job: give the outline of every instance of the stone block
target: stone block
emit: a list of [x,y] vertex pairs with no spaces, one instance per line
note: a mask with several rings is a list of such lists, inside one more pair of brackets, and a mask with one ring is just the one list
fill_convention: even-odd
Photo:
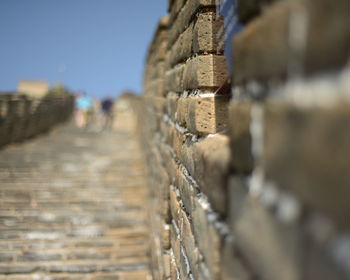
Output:
[[178,94],[173,92],[169,92],[166,97],[167,105],[166,111],[168,116],[169,116],[172,121],[175,121],[175,117],[177,109],[176,110],[177,102],[179,98]]
[[322,212],[330,217],[339,225],[348,226],[350,212],[349,193],[350,177],[348,172],[349,156],[350,130],[347,125],[350,120],[349,105],[345,103],[325,108],[319,107],[302,108],[287,104],[271,103],[266,105],[265,112],[264,154],[263,159],[267,178],[278,185],[291,191],[299,197],[309,206]]
[[209,94],[204,96],[189,96],[189,103],[187,108],[186,121],[187,126],[188,130],[194,134],[204,135],[207,134],[213,134],[225,130],[226,128],[228,112],[228,102],[229,98],[228,96],[220,95]]
[[216,1],[216,0],[193,0],[189,1],[186,1],[185,5],[183,7],[174,21],[175,22],[171,22],[172,27],[170,31],[169,32],[169,37],[168,46],[172,46],[180,34],[187,28],[190,23],[193,16],[200,8],[211,8],[215,9]]
[[218,88],[224,84],[228,76],[227,71],[226,58],[223,56],[210,54],[208,55],[201,55],[193,58],[187,61],[185,67],[183,77],[183,89],[188,90],[195,89],[199,89]]
[[169,251],[165,251],[163,254],[163,259],[164,273],[165,279],[167,279],[171,277],[171,258],[170,253]]
[[241,216],[237,218],[233,226],[238,248],[253,270],[263,279],[288,279],[293,280],[301,279],[302,270],[300,250],[300,236],[298,236],[299,225],[294,224],[283,226],[277,222],[271,214],[267,211],[256,197],[251,196],[247,196],[241,211]]
[[209,136],[203,140],[198,142],[194,145],[195,171],[193,176],[199,184],[201,189],[208,197],[213,209],[225,215],[227,211],[226,190],[226,186],[230,163],[230,157],[229,140],[227,136],[221,135]]
[[166,100],[164,97],[154,96],[148,96],[144,95],[143,98],[145,102],[145,105],[160,116],[162,116],[165,111],[166,105]]
[[162,248],[166,250],[170,249],[171,244],[170,243],[170,225],[163,222],[162,225]]
[[222,237],[217,229],[210,220],[206,210],[204,206],[198,197],[194,198],[195,208],[192,214],[192,220],[194,233],[198,246],[199,251],[201,252],[204,258],[204,262],[208,268],[210,276],[209,279],[214,279],[212,280],[220,279],[220,269],[221,257]]
[[264,81],[271,77],[280,78],[287,73],[288,59],[288,52],[289,14],[291,8],[288,1],[281,1],[262,16],[258,18],[236,35],[233,41],[233,57],[234,63],[233,70],[234,74],[232,79],[237,85],[252,80],[259,80]]
[[220,46],[219,39],[217,35],[220,29],[223,28],[223,18],[217,16],[215,12],[209,12],[203,13],[198,14],[197,20],[194,27],[193,38],[193,53],[223,53],[223,46]]
[[190,99],[186,97],[180,97],[178,100],[176,110],[176,121],[180,126],[185,127],[187,126],[187,120],[189,112],[189,109]]
[[184,166],[188,172],[190,176],[193,176],[195,173],[195,164],[193,146],[194,146],[194,142],[188,137],[181,147],[181,152],[179,156],[179,158],[181,162]]
[[180,93],[183,91],[183,76],[185,68],[185,65],[179,65],[174,68],[167,71],[165,75],[165,87],[168,92],[173,91],[171,92]]
[[170,51],[170,55],[169,62],[171,66],[172,66],[178,63],[185,62],[190,56],[191,58],[192,52],[193,30],[193,23],[191,23],[187,29],[182,33],[181,33],[179,37],[171,48]]
[[157,96],[162,97],[160,96],[165,96],[166,91],[165,88],[165,82],[163,78],[160,78],[153,80],[148,83],[145,89],[145,94],[148,95]]
[[237,85],[252,80],[265,82],[283,79],[287,76],[307,76],[341,69],[346,65],[350,51],[350,19],[349,15],[350,5],[348,1],[344,0],[335,1],[329,0],[302,0],[298,1],[289,0],[276,2],[260,17],[253,21],[235,37],[233,45],[234,70],[233,80]]
[[198,248],[196,246],[195,239],[192,230],[192,224],[187,215],[184,211],[181,211],[182,221],[181,219],[180,230],[181,242],[182,242],[185,254],[189,264],[191,272],[194,276],[198,276],[198,270],[199,254]]
[[181,267],[181,247],[178,230],[178,226],[174,220],[172,225],[171,226],[171,232],[170,230],[171,237],[171,247],[173,251],[176,266],[181,275],[184,275],[182,270]]
[[174,133],[173,142],[173,147],[176,157],[179,158],[181,154],[182,148],[184,144],[186,141],[186,136],[183,132],[178,130],[179,129],[175,129]]
[[197,193],[196,189],[195,188],[185,175],[184,176],[183,170],[179,169],[178,182],[178,186],[181,198],[182,201],[184,206],[187,213],[191,214],[194,208],[193,201],[193,199]]
[[229,126],[230,143],[232,154],[232,158],[231,162],[234,170],[239,173],[250,173],[253,168],[252,141],[251,132],[251,114],[252,104],[247,102],[243,103],[231,102],[229,109]]
[[233,280],[237,279],[242,280],[250,280],[254,279],[252,274],[246,266],[243,259],[238,253],[236,248],[234,248],[233,241],[228,241],[228,238],[226,238],[224,245],[222,249],[222,262],[221,266],[222,276],[222,280]]
[[180,219],[181,211],[181,207],[176,193],[175,188],[176,187],[172,186],[170,188],[170,207],[173,220],[175,220],[177,223]]

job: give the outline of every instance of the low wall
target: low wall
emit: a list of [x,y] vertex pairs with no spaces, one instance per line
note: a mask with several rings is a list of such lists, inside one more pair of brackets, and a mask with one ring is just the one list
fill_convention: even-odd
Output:
[[74,97],[70,95],[48,95],[40,99],[32,98],[24,95],[10,94],[0,95],[0,147],[12,143],[22,141],[29,138],[46,131],[55,125],[69,119],[73,111],[74,103]]
[[152,258],[154,279],[267,279],[350,279],[350,244],[349,157],[350,131],[348,125],[349,115],[350,73],[345,67],[350,54],[349,19],[350,6],[347,0],[253,1],[238,1],[238,18],[246,25],[233,40],[234,73],[231,79],[231,90],[227,82],[226,62],[218,34],[222,31],[223,21],[216,13],[216,0],[174,0],[169,2],[169,15],[160,20],[146,62],[143,100],[138,103],[139,128],[147,162],[150,194],[150,227],[152,234]]

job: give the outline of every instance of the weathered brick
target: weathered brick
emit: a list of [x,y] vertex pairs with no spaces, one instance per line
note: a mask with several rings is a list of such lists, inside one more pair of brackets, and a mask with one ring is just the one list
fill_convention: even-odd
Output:
[[195,172],[193,176],[200,185],[201,190],[207,195],[212,206],[218,212],[225,214],[227,205],[226,198],[226,190],[227,178],[229,169],[230,157],[229,140],[227,136],[221,135],[217,135],[208,137],[194,145],[194,155],[196,164],[195,167]]
[[171,258],[169,250],[168,251],[164,251],[163,255],[163,259],[164,273],[165,279],[169,279],[167,278],[171,277]]
[[173,221],[173,224],[171,225],[171,229],[170,233],[171,237],[171,245],[173,252],[176,264],[177,269],[178,268],[182,275],[184,275],[182,271],[181,270],[181,254],[180,241],[178,237],[178,233],[176,227],[178,228],[179,227],[175,224],[177,223]]
[[223,18],[218,16],[213,12],[209,12],[203,13],[198,14],[198,18],[194,27],[193,38],[193,53],[219,53],[223,52],[222,46],[220,46],[219,41],[217,34],[219,30],[223,27]]
[[187,117],[189,113],[188,111],[188,107],[190,102],[189,100],[191,99],[184,97],[180,97],[177,102],[176,111],[176,122],[181,126],[186,127],[187,125],[186,121],[188,117]]
[[209,88],[217,88],[223,85],[227,79],[227,69],[226,60],[224,56],[215,55],[209,54],[211,55],[201,55],[193,58],[187,61],[185,67],[183,77],[183,89],[188,90],[192,89]]
[[180,203],[179,203],[175,189],[175,188],[176,187],[172,186],[170,188],[170,205],[172,217],[175,221],[179,221],[180,220],[181,208]]
[[187,214],[183,211],[181,211],[181,216],[182,218],[180,226],[181,239],[184,249],[191,271],[191,273],[195,276],[199,275],[198,274],[198,267],[197,265],[199,261],[199,252],[197,246],[196,248],[195,239],[192,230],[192,224],[190,220],[188,219]]
[[249,280],[254,279],[252,273],[249,268],[247,268],[242,259],[237,253],[237,249],[233,247],[233,242],[231,241],[225,240],[224,247],[223,245],[222,252],[222,262],[221,266],[222,274],[222,280],[233,280],[231,279]]
[[168,92],[171,91],[178,93],[181,93],[183,90],[183,76],[185,68],[185,65],[179,65],[172,69],[167,71],[165,77],[165,87]]
[[150,107],[150,108],[161,116],[164,112],[166,107],[166,98],[157,96],[143,96],[146,106]]
[[167,250],[170,249],[170,225],[163,223],[162,224],[162,248]]
[[227,106],[229,98],[228,96],[209,94],[206,96],[190,96],[186,118],[187,127],[189,131],[195,134],[211,134],[216,133],[222,131],[226,129],[228,110],[228,106]]
[[175,121],[175,117],[176,111],[177,101],[179,98],[178,94],[173,92],[169,92],[167,95],[166,99],[167,103],[167,107],[166,111],[171,120]]
[[281,186],[290,190],[300,197],[306,204],[325,213],[336,222],[342,225],[349,225],[348,215],[350,215],[349,192],[350,179],[348,175],[349,153],[350,130],[346,127],[350,119],[349,108],[348,104],[341,104],[326,108],[318,107],[313,107],[306,109],[286,104],[272,103],[265,106],[264,162],[267,178]]
[[171,48],[170,51],[170,55],[169,62],[171,66],[181,62],[185,62],[192,54],[193,30],[193,23],[191,23],[187,29],[182,33],[181,33],[179,37]]
[[182,147],[184,144],[186,140],[186,136],[183,132],[178,130],[179,129],[175,129],[174,133],[173,144],[173,148],[176,156],[179,158],[181,153]]
[[297,234],[298,225],[292,225],[284,227],[275,220],[255,197],[247,196],[244,202],[243,208],[241,212],[241,216],[237,219],[233,227],[237,241],[237,245],[244,256],[256,273],[264,279],[300,279],[301,275],[300,250],[299,236]]
[[220,265],[221,261],[220,254],[221,256],[222,237],[211,221],[210,222],[205,208],[203,206],[197,196],[194,200],[195,208],[192,214],[192,218],[194,234],[197,242],[199,251],[202,253],[205,262],[209,270],[210,274],[210,279],[217,280],[215,279],[220,279]]
[[193,203],[193,199],[197,193],[194,186],[191,183],[186,177],[183,172],[184,171],[180,169],[178,170],[179,172],[178,177],[179,177],[178,181],[178,185],[181,197],[181,199],[184,205],[185,209],[187,213],[191,214],[194,208]]
[[169,32],[169,43],[168,41],[169,46],[173,46],[172,45],[178,37],[188,26],[190,22],[192,17],[195,13],[197,11],[201,8],[208,7],[214,7],[216,3],[215,0],[193,0],[189,1],[186,1],[186,2],[183,8],[177,16],[175,21],[171,23],[172,27],[170,31]]
[[164,16],[159,20],[157,28],[153,37],[153,39],[148,51],[147,63],[152,65],[153,64],[161,60],[165,60],[165,56],[167,47],[167,43],[168,35],[167,29],[169,18],[168,16]]
[[229,128],[230,142],[232,154],[232,159],[231,161],[233,169],[239,173],[248,173],[252,171],[253,167],[252,143],[251,130],[251,114],[252,104],[247,102],[248,103],[243,103],[231,102],[229,109]]
[[180,160],[186,169],[189,173],[190,176],[193,176],[195,173],[195,164],[193,146],[194,146],[194,142],[188,137],[181,147],[181,152],[179,156]]
[[[346,65],[350,50],[350,35],[349,12],[350,5],[348,1],[314,0],[291,1],[281,1],[275,4],[264,14],[252,22],[241,32],[235,37],[233,45],[234,69],[233,81],[238,84],[253,80],[266,81],[284,78],[287,74],[296,75],[309,75],[342,68]],[[301,33],[303,28],[307,29],[304,39],[295,39],[290,43],[291,36],[296,36],[295,32]]]
[[160,78],[153,80],[148,83],[145,89],[145,94],[147,95],[160,96],[158,97],[165,96],[166,92],[165,85],[166,87],[165,82],[163,78]]

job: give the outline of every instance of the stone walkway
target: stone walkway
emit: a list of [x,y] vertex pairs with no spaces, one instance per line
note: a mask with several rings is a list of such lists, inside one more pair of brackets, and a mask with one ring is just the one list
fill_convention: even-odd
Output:
[[146,194],[144,172],[136,137],[129,131],[98,133],[79,131],[70,125],[55,129],[49,134],[22,144],[10,147],[0,152],[0,280],[30,279],[55,280],[77,279],[82,280],[126,280],[151,279],[148,264],[148,239],[145,221],[145,200]]

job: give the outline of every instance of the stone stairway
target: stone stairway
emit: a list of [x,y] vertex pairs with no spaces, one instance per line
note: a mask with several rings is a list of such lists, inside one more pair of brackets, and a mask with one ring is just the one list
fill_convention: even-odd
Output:
[[70,125],[59,128],[46,135],[23,144],[8,147],[0,152],[0,279],[17,280],[21,279],[54,280],[78,279],[83,280],[127,280],[150,279],[148,251],[149,247],[147,227],[145,223],[146,213],[145,208],[146,194],[144,173],[141,156],[135,135],[129,130],[99,133],[79,130]]

